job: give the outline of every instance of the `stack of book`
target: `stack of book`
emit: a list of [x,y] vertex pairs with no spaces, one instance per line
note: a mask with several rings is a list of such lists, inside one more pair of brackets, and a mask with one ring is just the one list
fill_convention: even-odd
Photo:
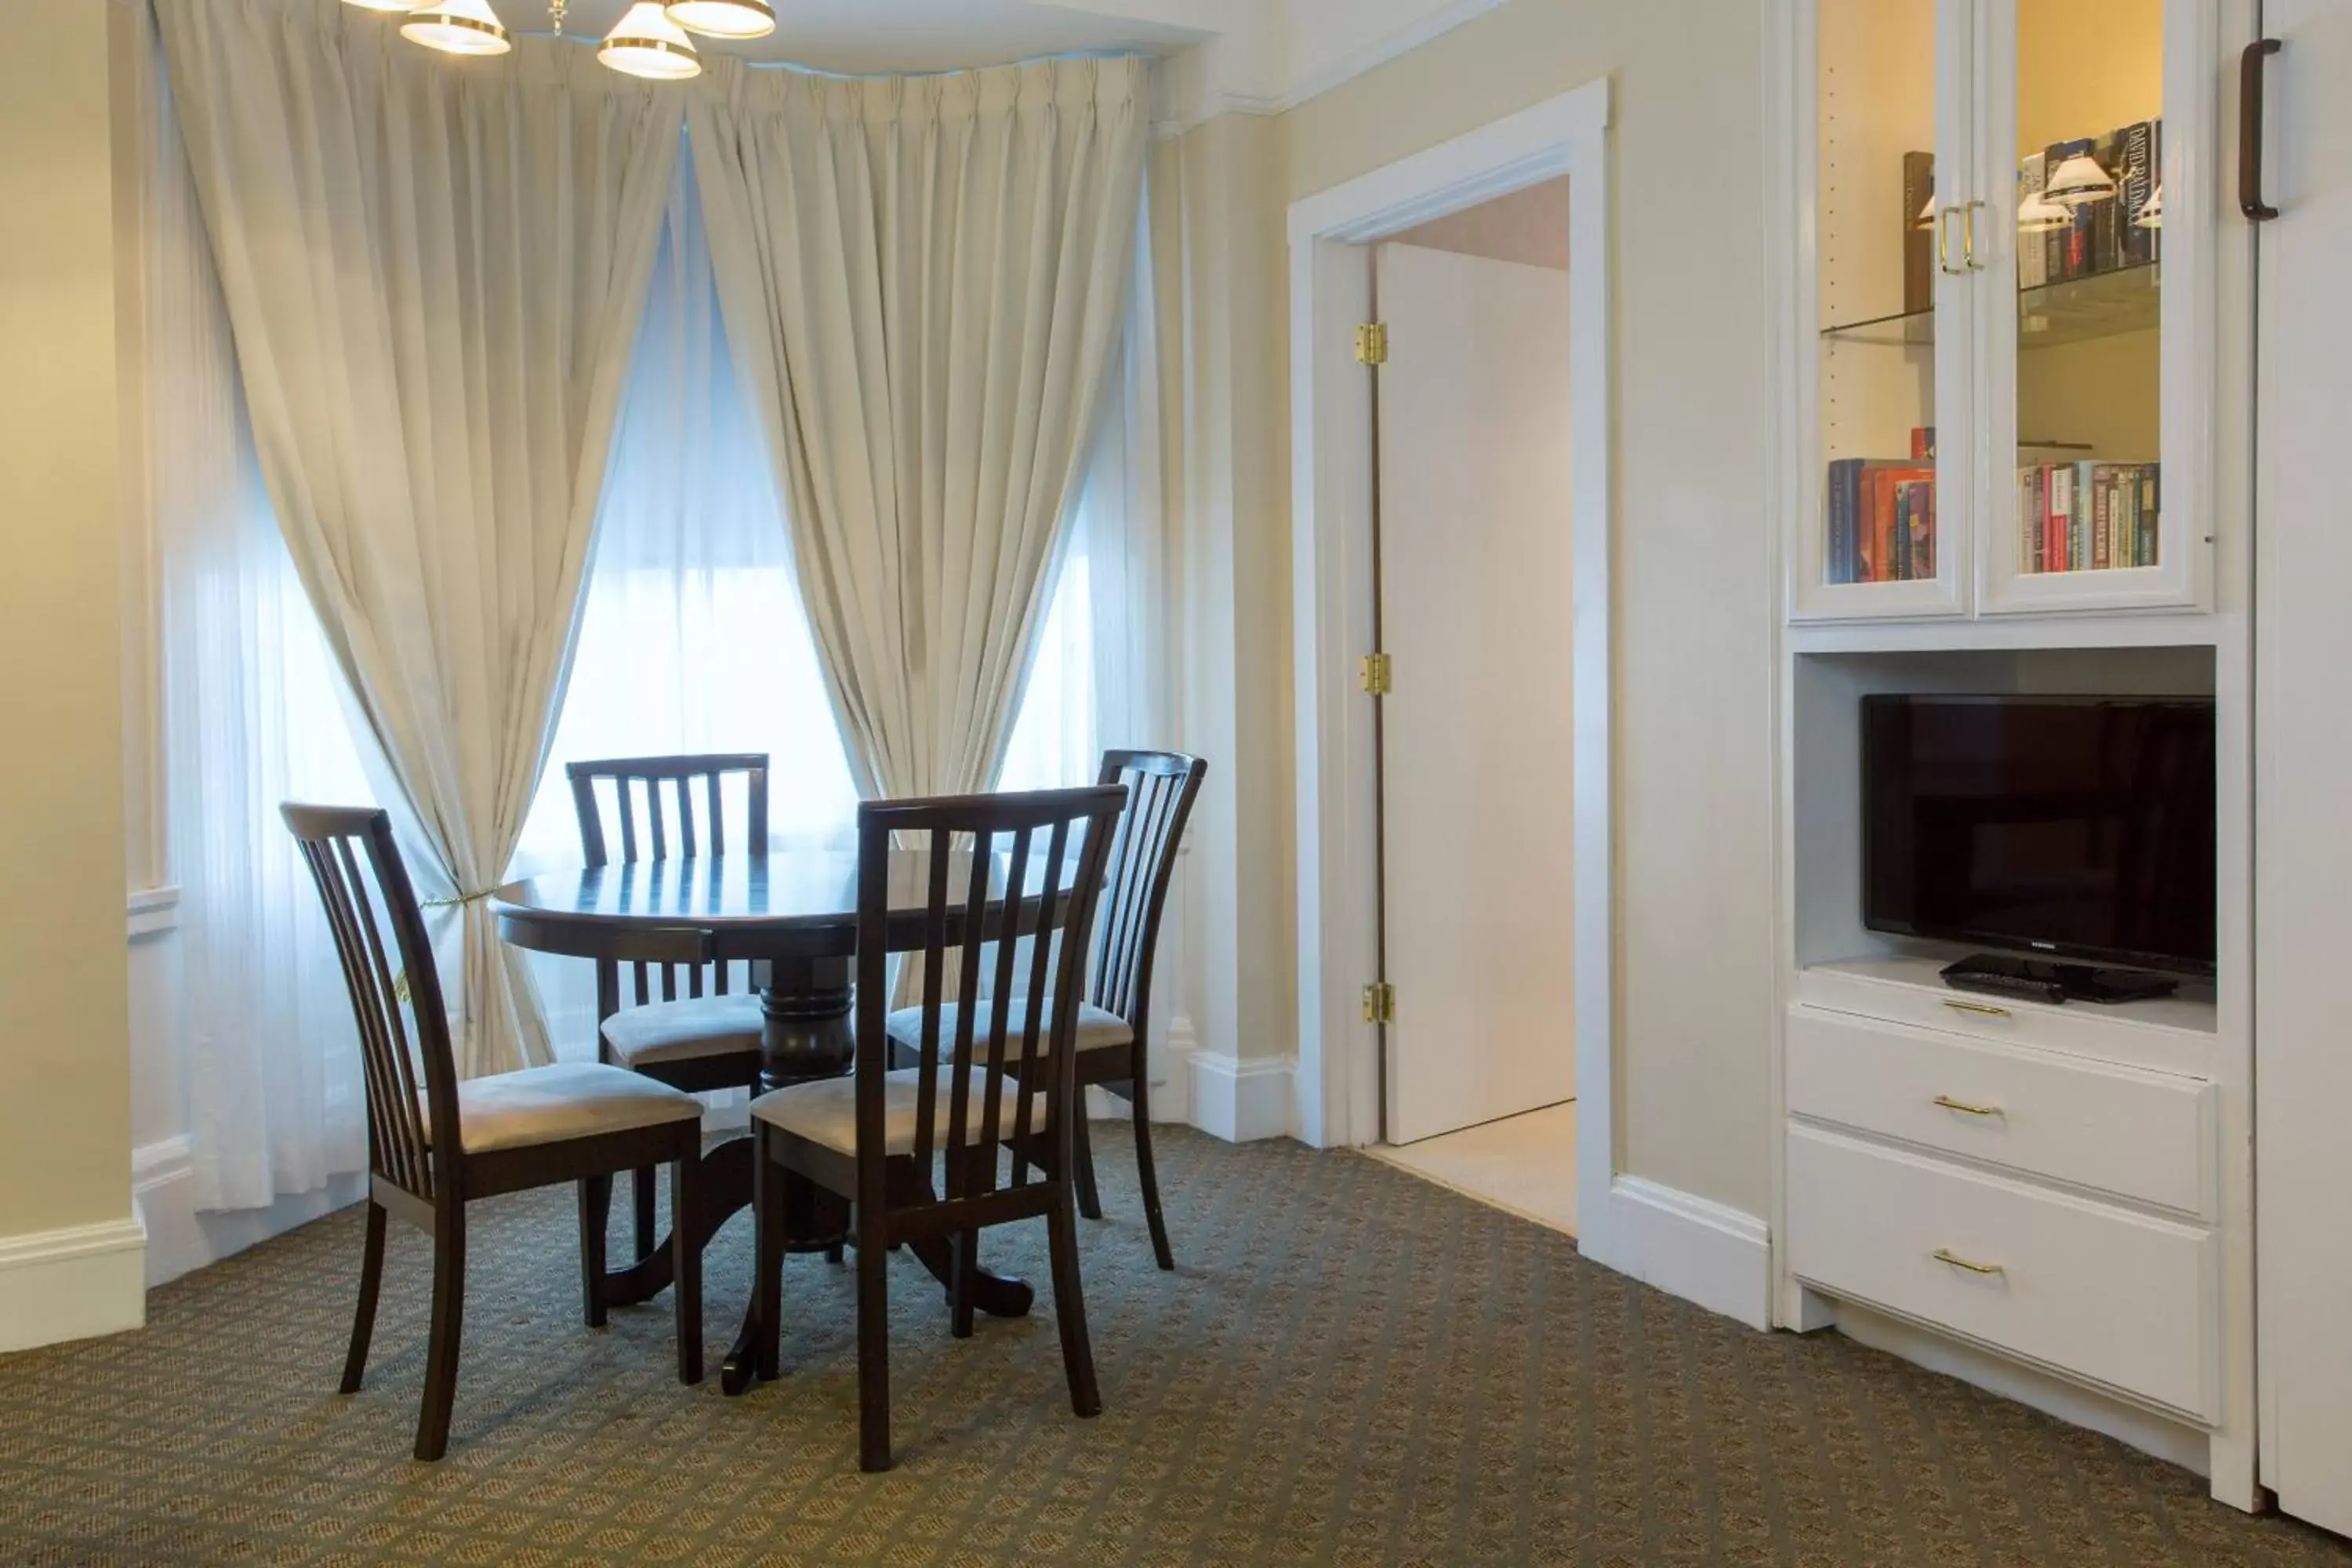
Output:
[[2157,565],[2158,562],[2159,467],[2157,463],[2085,462],[2024,466],[2019,469],[2020,572],[2029,574]]
[[1827,507],[1829,521],[1828,581],[1836,584],[1894,582],[1927,579],[1936,576],[1935,469],[1931,459],[1888,460],[1842,458],[1829,463]]
[[2051,174],[2070,156],[2088,155],[2116,182],[2114,195],[2074,205],[2072,226],[2019,236],[2019,287],[2028,289],[2158,260],[2160,229],[2142,226],[2137,219],[2159,183],[2162,154],[2162,120],[2155,118],[2116,129],[2101,137],[2057,142],[2022,159],[2016,179],[2020,202],[2043,190]]

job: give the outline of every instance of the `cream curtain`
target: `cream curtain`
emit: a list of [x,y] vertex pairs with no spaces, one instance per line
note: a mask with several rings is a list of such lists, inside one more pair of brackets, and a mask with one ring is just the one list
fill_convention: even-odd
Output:
[[159,7],[172,81],[226,296],[261,468],[297,569],[384,763],[425,895],[435,900],[463,1071],[478,1075],[550,1058],[521,955],[498,942],[486,902],[518,842],[548,746],[571,650],[607,450],[679,149],[677,98],[601,68],[592,51],[525,37],[501,60],[456,62],[402,44],[381,17],[327,0],[210,0]]
[[927,77],[843,80],[712,59],[688,96],[688,121],[730,347],[777,464],[802,590],[846,751],[866,795],[907,795],[984,790],[997,773],[1066,517],[1075,502],[1125,319],[1148,120],[1148,66],[1134,58],[1055,60]]

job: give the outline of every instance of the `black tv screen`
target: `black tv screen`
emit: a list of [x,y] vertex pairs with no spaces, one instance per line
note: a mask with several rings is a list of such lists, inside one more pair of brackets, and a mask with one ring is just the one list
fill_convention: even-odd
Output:
[[2214,973],[2216,930],[2216,761],[2213,706],[2210,698],[1869,696],[1862,706],[1864,922],[1870,930],[2196,975]]

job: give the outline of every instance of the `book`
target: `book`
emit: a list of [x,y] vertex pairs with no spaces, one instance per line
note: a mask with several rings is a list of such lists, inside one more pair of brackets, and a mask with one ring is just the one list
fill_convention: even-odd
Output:
[[[2024,289],[2042,287],[2048,279],[2048,249],[2042,233],[2020,234],[2018,258],[2019,287]],[[2021,163],[2018,177],[2018,198],[2021,207],[2029,197],[2042,193],[2046,184],[2046,154],[2036,151],[2027,155]]]
[[[2076,225],[2047,231],[2042,237],[2045,251],[2044,283],[2055,283],[2081,276],[2077,240],[2082,220],[2081,209],[2075,208]],[[2087,142],[2063,142],[2050,143],[2044,150],[2045,183],[2049,174],[2053,175],[2063,161],[2078,150],[2087,153],[2091,144]]]
[[2115,132],[2117,163],[2113,170],[2118,184],[2116,203],[2116,266],[2144,265],[2155,259],[2158,230],[2139,226],[2138,216],[2160,183],[2161,152],[2161,120],[2137,121]]
[[2084,204],[2078,211],[2078,222],[2086,209],[2088,217],[2085,273],[2113,271],[2120,263],[2120,232],[2125,226],[2119,174],[2122,160],[2121,130],[2114,130],[2093,141],[2091,156],[2117,184],[2114,195]]
[[1901,158],[1902,192],[1904,311],[1910,314],[1933,309],[1935,270],[1933,222],[1922,226],[1917,215],[1933,201],[1935,186],[1933,153],[1906,152]]
[[1915,426],[1910,433],[1910,458],[1916,462],[1932,462],[1937,457],[1935,426]]
[[1900,510],[1900,489],[1909,483],[1932,482],[1934,470],[1914,465],[1880,462],[1868,467],[1864,532],[1871,543],[1872,574],[1865,580],[1876,582],[1907,581],[1916,575],[1911,567],[1907,521]]
[[1906,539],[1906,576],[1913,580],[1931,579],[1937,574],[1934,502],[1935,484],[1932,479],[1906,480],[1900,488]]

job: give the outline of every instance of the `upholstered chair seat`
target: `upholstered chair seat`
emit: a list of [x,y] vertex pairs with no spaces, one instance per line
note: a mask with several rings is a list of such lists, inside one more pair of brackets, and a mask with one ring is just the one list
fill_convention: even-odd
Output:
[[[560,1063],[460,1081],[457,1086],[461,1145],[472,1155],[700,1119],[701,1104],[691,1096],[623,1068],[590,1063]],[[428,1145],[433,1135],[429,1110],[420,1102],[420,1122]]]
[[[852,1075],[786,1087],[760,1097],[751,1104],[751,1116],[781,1131],[854,1158],[856,1152],[856,1079]],[[889,1156],[910,1155],[916,1147],[921,1069],[905,1068],[884,1074],[884,1152]],[[992,1075],[984,1066],[969,1068],[964,1138],[977,1142],[986,1126],[989,1078],[1000,1076],[997,1141],[1011,1140],[1017,1132],[1019,1084],[1008,1076]],[[944,1141],[951,1114],[954,1070],[945,1066],[936,1069],[936,1140]],[[1034,1096],[1030,1108],[1030,1132],[1044,1132],[1048,1103],[1045,1097]]]
[[[1076,1047],[1081,1053],[1128,1047],[1135,1039],[1131,1026],[1118,1016],[1092,1004],[1081,1004],[1076,1027]],[[920,1047],[923,1010],[919,1005],[892,1011],[885,1027],[894,1045],[911,1052]],[[1007,1003],[1007,1060],[1016,1057],[1028,1026],[1028,999],[1018,996]],[[992,1038],[995,1004],[985,999],[976,1004],[975,1055],[984,1054]],[[950,1003],[940,1005],[938,1024],[941,1055],[949,1054],[958,1035],[960,1005]],[[1041,1029],[1035,1049],[1042,1057],[1050,1047],[1050,1030]]]
[[707,996],[653,1003],[625,1008],[604,1020],[602,1028],[609,1059],[640,1072],[665,1064],[761,1051],[764,1017],[761,999],[756,993]]

